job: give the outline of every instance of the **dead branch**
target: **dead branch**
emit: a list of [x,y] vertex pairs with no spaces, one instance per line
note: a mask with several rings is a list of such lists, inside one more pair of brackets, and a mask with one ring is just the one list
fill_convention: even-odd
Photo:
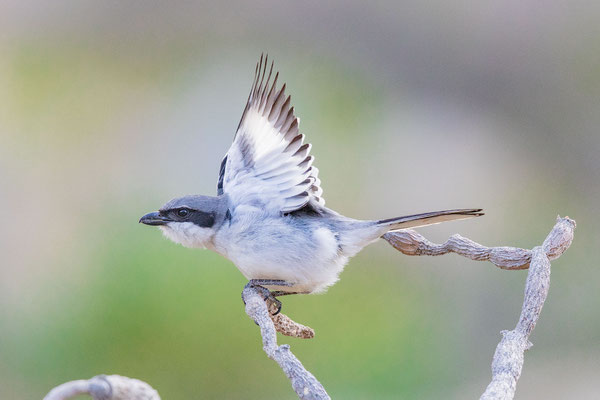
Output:
[[139,380],[117,375],[100,375],[87,380],[79,380],[67,382],[58,386],[53,389],[45,396],[43,400],[66,400],[78,395],[85,394],[89,394],[95,400],[160,400],[159,394],[149,385],[145,382]]
[[526,282],[523,306],[519,320],[514,330],[510,331],[502,331],[503,337],[496,349],[492,364],[492,380],[480,398],[485,400],[498,399],[513,399],[516,389],[516,385],[522,370],[524,359],[524,352],[533,345],[528,339],[536,324],[547,296],[550,282],[550,261],[559,257],[570,245],[573,239],[574,229],[576,225],[574,220],[559,217],[555,226],[541,246],[535,247],[532,251],[529,273]]
[[[492,380],[480,399],[485,400],[497,399],[508,400],[513,399],[524,361],[524,352],[532,346],[528,339],[536,324],[548,293],[550,277],[550,261],[559,257],[571,245],[576,224],[574,220],[558,217],[554,227],[543,243],[532,250],[509,247],[487,247],[456,234],[442,244],[432,243],[414,230],[403,230],[387,233],[382,237],[405,255],[442,255],[452,252],[476,261],[489,261],[500,268],[508,270],[529,269],[521,315],[515,329],[511,331],[502,331],[503,337],[496,349],[492,364]],[[300,399],[331,399],[322,385],[301,363],[291,352],[289,345],[277,345],[276,331],[288,336],[311,339],[315,335],[312,329],[295,322],[283,314],[273,315],[262,295],[254,287],[246,287],[242,293],[247,315],[259,325],[263,342],[263,349],[270,358],[277,362],[291,382],[293,388]],[[158,393],[144,382],[116,375],[106,376],[101,375],[88,380],[68,382],[53,389],[43,400],[64,400],[79,394],[89,394],[96,400],[160,400]]]
[[[262,296],[254,287],[246,287],[242,293],[242,297],[246,305],[245,309],[248,316],[254,320],[260,328],[263,342],[263,349],[269,358],[277,362],[291,382],[293,388],[300,399],[310,399],[318,400],[330,398],[324,388],[316,378],[309,372],[304,367],[291,351],[289,345],[284,345],[278,346],[277,342],[276,331],[284,332],[311,332],[310,337],[314,336],[314,331],[295,322],[285,316],[279,316],[272,317]],[[294,334],[290,336],[303,337]],[[275,321],[279,328],[276,329]]]
[[440,245],[432,243],[413,230],[395,231],[384,235],[384,239],[391,243],[395,248],[408,255],[440,255],[452,252],[477,261],[490,261],[500,268],[514,270],[530,268],[526,282],[524,301],[520,318],[515,329],[511,331],[502,331],[503,337],[496,349],[492,364],[492,380],[480,399],[486,400],[499,399],[506,400],[513,399],[517,382],[520,376],[524,360],[524,352],[532,346],[528,339],[535,326],[548,293],[550,278],[550,261],[559,257],[572,243],[576,222],[567,217],[563,218],[559,216],[554,227],[541,246],[528,250],[510,247],[497,247],[489,248],[455,234],[446,242]]

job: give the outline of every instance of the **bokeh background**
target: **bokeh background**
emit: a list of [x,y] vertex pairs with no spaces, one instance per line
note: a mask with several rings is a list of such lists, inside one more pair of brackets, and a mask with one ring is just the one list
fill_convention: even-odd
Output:
[[[6,1],[0,4],[0,399],[39,399],[53,386],[68,380],[115,373],[147,380],[167,399],[224,398],[295,398],[282,371],[263,354],[257,327],[245,316],[239,294],[246,281],[230,262],[211,252],[185,249],[165,240],[157,230],[137,224],[139,217],[177,195],[214,192],[219,164],[231,141],[251,84],[255,63],[263,50],[276,60],[317,160],[327,205],[349,216],[370,219],[455,207],[484,207],[486,217],[420,229],[430,240],[441,241],[456,232],[487,245],[510,245],[529,248],[542,243],[559,213],[578,220],[573,247],[553,264],[551,290],[526,358],[516,398],[583,399],[600,393],[599,195],[600,191],[600,3],[551,1],[315,2],[231,2],[75,1]],[[502,329],[513,329],[520,311],[526,271],[510,272],[452,255],[437,258],[405,257],[381,240],[350,261],[339,282],[324,295],[284,298],[285,313],[317,330],[315,340],[281,338],[337,399],[477,399],[489,381],[491,358]]]

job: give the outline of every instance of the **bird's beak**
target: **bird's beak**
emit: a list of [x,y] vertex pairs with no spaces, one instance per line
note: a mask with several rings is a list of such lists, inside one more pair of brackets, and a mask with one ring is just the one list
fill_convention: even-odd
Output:
[[159,212],[152,212],[142,216],[138,223],[142,223],[148,225],[156,226],[165,225],[169,222],[173,221],[167,217],[160,215]]

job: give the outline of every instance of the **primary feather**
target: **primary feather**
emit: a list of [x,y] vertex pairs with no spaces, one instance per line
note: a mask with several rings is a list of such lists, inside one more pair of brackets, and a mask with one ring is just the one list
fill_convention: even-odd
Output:
[[294,108],[290,106],[290,96],[285,96],[285,84],[277,88],[278,73],[271,79],[273,72],[273,62],[268,69],[268,63],[266,58],[261,57],[255,72],[255,76],[248,99],[233,142],[222,163],[218,183],[218,194],[228,194],[233,204],[258,206],[263,207],[272,213],[289,213],[300,209],[312,200],[321,206],[325,205],[318,177],[318,169],[313,165],[314,157],[309,154],[312,145],[304,143],[304,135],[299,133],[299,120],[294,113]]

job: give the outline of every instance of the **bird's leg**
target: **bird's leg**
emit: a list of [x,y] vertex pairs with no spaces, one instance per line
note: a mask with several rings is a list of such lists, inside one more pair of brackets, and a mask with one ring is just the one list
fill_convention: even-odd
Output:
[[[276,315],[280,312],[282,307],[282,303],[278,300],[276,298],[274,293],[287,293],[292,294],[292,292],[288,292],[276,291],[272,292],[267,289],[262,285],[285,286],[292,286],[292,284],[287,282],[283,280],[265,279],[250,279],[245,288],[251,287],[259,291],[267,303],[269,309],[272,315]],[[274,306],[276,312],[271,312],[271,310]],[[276,294],[279,295],[284,295],[282,294]]]
[[272,296],[276,297],[288,295],[301,294],[308,294],[311,293],[306,291],[302,292],[297,292],[279,291],[272,291],[271,294]]
[[258,286],[256,285],[265,286],[286,286],[290,287],[294,285],[284,280],[270,279],[252,279],[248,281],[248,285],[253,286]]

